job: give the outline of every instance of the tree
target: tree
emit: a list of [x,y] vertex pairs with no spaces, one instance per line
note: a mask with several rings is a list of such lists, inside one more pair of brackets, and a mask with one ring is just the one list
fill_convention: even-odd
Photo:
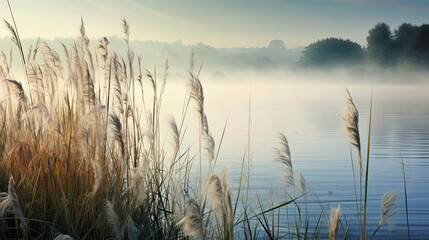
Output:
[[414,42],[415,34],[418,27],[415,26],[409,23],[403,23],[397,28],[399,29],[394,30],[394,34],[395,42],[399,44],[401,48],[407,44]]
[[281,49],[286,49],[286,47],[283,41],[281,40],[275,39],[277,40],[272,40],[268,46],[268,48]]
[[415,49],[418,53],[420,58],[427,61],[429,60],[428,56],[429,54],[429,24],[422,24],[418,29],[415,44]]
[[402,23],[394,32],[393,46],[392,49],[394,51],[396,63],[403,64],[413,64],[416,60],[416,52],[414,48],[417,39],[417,35],[418,27],[408,23]]
[[302,66],[310,66],[329,67],[339,65],[347,65],[358,64],[363,63],[364,57],[364,52],[360,45],[356,43],[349,40],[345,40],[337,38],[329,38],[320,40],[307,46],[302,52],[301,58],[298,63]]
[[367,51],[369,59],[374,62],[378,64],[384,66],[388,66],[393,64],[392,57],[392,34],[388,25],[384,23],[379,23],[369,30],[369,34],[366,39],[367,41]]
[[392,50],[396,60],[397,60],[396,64],[418,65],[422,66],[425,65],[429,65],[429,24],[423,24],[420,26],[415,26],[411,24],[407,23],[402,23],[394,33],[393,46]]

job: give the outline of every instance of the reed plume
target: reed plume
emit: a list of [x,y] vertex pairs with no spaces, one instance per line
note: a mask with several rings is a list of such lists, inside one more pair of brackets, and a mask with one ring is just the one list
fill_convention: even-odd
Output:
[[92,160],[94,161],[91,161],[93,171],[94,181],[92,191],[88,194],[90,197],[94,197],[98,190],[101,184],[102,180],[102,170],[100,165],[96,160]]
[[140,232],[132,218],[129,215],[121,228],[121,238],[124,239],[133,240],[137,240],[139,237]]
[[[223,207],[224,209],[223,196],[223,189],[221,181],[218,176],[213,174],[208,180],[207,185],[207,192],[210,198],[211,203],[215,212],[217,216],[221,216],[224,212]],[[218,220],[222,221],[223,218],[218,217]]]
[[53,240],[74,240],[74,238],[69,235],[61,233],[61,232],[54,228],[52,230],[52,236]]
[[118,216],[114,209],[113,205],[110,201],[106,200],[105,203],[105,208],[107,228],[108,229],[112,232],[109,233],[117,239],[121,239],[120,229],[120,225]]
[[123,95],[126,95],[122,92],[125,91],[121,85],[121,79],[123,79],[124,74],[121,69],[122,67],[120,63],[116,54],[114,54],[112,58],[112,65],[113,67],[112,72],[114,77],[113,78],[113,83],[112,88],[114,98],[115,96],[113,103],[115,105],[121,115],[124,111],[123,105]]
[[301,195],[305,195],[307,190],[306,189],[306,181],[301,172],[299,172],[298,177],[298,185],[300,192]]
[[169,122],[172,133],[172,134],[174,141],[175,145],[177,146],[179,143],[179,133],[177,125],[175,120],[172,116]]
[[138,167],[133,170],[135,171],[132,171],[132,182],[131,186],[135,189],[136,195],[137,196],[136,203],[137,206],[142,206],[144,202],[146,199],[147,190],[146,185],[146,179],[150,177],[150,165],[149,158],[147,154],[143,152],[140,152],[140,159]]
[[397,191],[396,191],[392,193],[388,190],[383,196],[381,202],[381,207],[380,220],[378,226],[372,235],[370,239],[372,239],[384,223],[388,222],[396,213],[397,195]]
[[346,132],[349,138],[350,143],[356,148],[357,152],[357,161],[360,175],[362,175],[362,170],[361,151],[361,147],[359,129],[358,123],[359,119],[359,114],[357,109],[354,103],[351,95],[347,88],[346,90],[347,96],[347,106],[344,111],[342,116],[345,127]]
[[3,51],[0,51],[0,79],[5,79],[10,78],[9,75],[9,66],[6,55]]
[[16,192],[15,187],[15,182],[12,176],[10,176],[9,180],[8,191],[7,193],[3,192],[0,195],[0,219],[4,218],[4,219],[12,217],[15,219],[19,220],[19,228],[24,232],[26,232],[28,226],[26,220],[23,215]]
[[11,39],[14,44],[19,48],[20,48],[20,40],[18,35],[17,34],[17,33],[14,28],[9,22],[4,19],[3,19],[5,24],[11,35]]
[[68,235],[61,234],[57,235],[54,239],[55,240],[74,240],[74,238]]
[[333,208],[331,211],[329,219],[329,239],[332,240],[336,240],[337,238],[337,234],[339,226],[340,217],[341,207],[339,204],[337,208]]
[[203,222],[203,218],[201,206],[195,199],[189,199],[186,204],[185,211],[185,216],[176,224],[180,226],[181,226],[184,234],[197,240],[201,240],[206,239],[206,230]]
[[212,206],[215,211],[217,222],[220,228],[223,229],[223,233],[224,239],[233,239],[233,220],[231,200],[229,183],[228,183],[226,171],[225,170],[222,176],[222,180],[216,175],[213,174],[208,180],[206,190],[207,188],[207,194],[209,195]]
[[65,43],[60,42],[65,55],[65,57],[67,64],[66,66],[69,74],[70,76],[72,72],[72,62],[71,57],[67,48],[64,44]]
[[396,214],[397,195],[397,191],[396,191],[392,193],[389,191],[383,195],[382,200],[381,211],[379,225],[382,225],[389,220],[392,216]]
[[107,38],[104,37],[100,39],[98,44],[97,47],[98,51],[99,49],[101,59],[103,60],[103,64],[100,64],[99,62],[99,67],[100,67],[105,70],[106,66],[106,64],[108,57],[108,46],[109,42]]
[[82,16],[81,18],[81,24],[80,28],[81,38],[81,49],[83,54],[84,60],[88,65],[88,71],[91,72],[92,75],[94,75],[94,66],[93,62],[92,55],[91,51],[89,49],[89,45],[90,41],[86,33],[84,22]]
[[194,99],[197,106],[197,110],[199,115],[200,121],[200,127],[202,132],[202,136],[205,144],[205,148],[208,154],[210,166],[212,167],[212,162],[214,158],[214,154],[215,142],[209,131],[209,127],[206,114],[204,108],[204,97],[203,88],[201,83],[199,79],[193,73],[189,72],[188,88],[190,89],[190,95],[192,99]]
[[26,112],[23,117],[25,118],[29,118],[42,119],[43,123],[47,123],[50,127],[53,123],[53,120],[51,115],[45,104],[41,103],[39,103],[32,106],[29,111]]
[[121,151],[121,157],[123,157],[125,153],[125,149],[122,132],[122,125],[120,121],[118,116],[114,113],[109,115],[109,126],[108,130],[110,138],[111,139],[117,142]]
[[25,92],[21,83],[15,80],[9,79],[5,79],[5,80],[11,87],[16,96],[17,98],[18,96],[19,101],[21,104],[26,105],[27,103],[27,98]]
[[286,137],[284,134],[280,133],[280,144],[281,144],[280,148],[276,148],[275,151],[275,161],[276,161],[282,164],[281,165],[283,172],[283,178],[286,188],[288,185],[291,189],[293,197],[295,194],[294,177],[290,150],[288,142]]

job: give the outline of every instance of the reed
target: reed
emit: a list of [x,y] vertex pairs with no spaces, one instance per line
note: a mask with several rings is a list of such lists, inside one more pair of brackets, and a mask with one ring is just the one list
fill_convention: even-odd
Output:
[[371,134],[372,116],[373,98],[373,89],[371,86],[371,95],[370,106],[368,134],[367,153],[366,169],[365,180],[365,189],[364,208],[364,221],[363,225],[364,231],[363,229],[364,239],[368,238],[367,237],[366,225],[367,209],[368,189],[369,169],[370,152]]
[[407,227],[407,236],[409,240],[410,238],[410,233],[409,222],[408,205],[407,184],[406,186],[406,184],[405,167],[402,155],[401,158],[401,162],[403,177],[404,187],[404,191],[405,207],[406,211]]
[[[351,156],[351,161],[353,174],[353,178],[355,194],[356,204],[356,208],[358,224],[359,237],[365,236],[364,232],[361,216],[362,218],[362,193],[363,189],[362,180],[363,176],[361,154],[361,147],[359,127],[359,114],[358,110],[348,89],[346,87],[347,101],[346,99],[347,106],[343,113],[343,121],[345,128],[346,133],[349,138],[350,144],[355,147],[356,151],[356,158],[358,167],[359,175],[359,195],[357,192],[354,167],[352,155]],[[351,155],[351,149],[350,152]]]
[[371,239],[372,239],[384,223],[388,222],[392,216],[394,216],[396,213],[397,196],[397,192],[390,193],[390,190],[383,195],[381,202],[381,207],[380,220],[378,226],[370,238]]
[[330,240],[334,240],[337,239],[337,235],[339,227],[340,217],[341,207],[339,204],[337,208],[333,208],[331,211],[329,219],[329,230],[330,228],[329,234],[329,238]]

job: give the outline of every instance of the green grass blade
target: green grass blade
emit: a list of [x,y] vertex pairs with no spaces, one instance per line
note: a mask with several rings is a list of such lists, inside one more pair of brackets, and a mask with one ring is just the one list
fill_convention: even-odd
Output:
[[364,239],[366,239],[366,222],[367,202],[367,198],[368,194],[367,193],[368,187],[369,167],[369,160],[370,148],[371,128],[373,100],[373,87],[371,87],[371,94],[370,109],[369,124],[368,137],[367,156],[366,170],[365,185],[365,191],[364,210],[364,229],[363,233],[364,235]]

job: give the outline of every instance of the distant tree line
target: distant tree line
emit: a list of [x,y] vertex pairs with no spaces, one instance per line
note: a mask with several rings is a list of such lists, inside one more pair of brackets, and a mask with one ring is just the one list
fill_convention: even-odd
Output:
[[329,38],[320,40],[307,46],[302,52],[301,58],[298,63],[302,66],[314,66],[329,67],[337,65],[342,65],[357,64],[363,62],[365,54],[363,50],[360,45],[356,43],[349,40],[345,40],[337,38]]
[[384,23],[379,23],[370,30],[367,39],[367,48],[368,58],[372,61],[382,66],[390,66],[400,64],[406,64],[429,65],[429,24],[424,24],[420,26],[415,26],[408,23],[403,23],[396,29],[392,33],[389,26]]
[[388,67],[404,65],[429,66],[429,24],[424,24],[417,26],[407,23],[402,24],[392,32],[387,24],[383,23],[377,23],[369,32],[367,38],[367,47],[363,48],[358,44],[349,40],[345,40],[337,38],[329,38],[318,41],[309,45],[302,51],[300,59],[298,63],[301,66],[320,66],[322,67],[329,66],[361,64],[367,62],[384,67]]

